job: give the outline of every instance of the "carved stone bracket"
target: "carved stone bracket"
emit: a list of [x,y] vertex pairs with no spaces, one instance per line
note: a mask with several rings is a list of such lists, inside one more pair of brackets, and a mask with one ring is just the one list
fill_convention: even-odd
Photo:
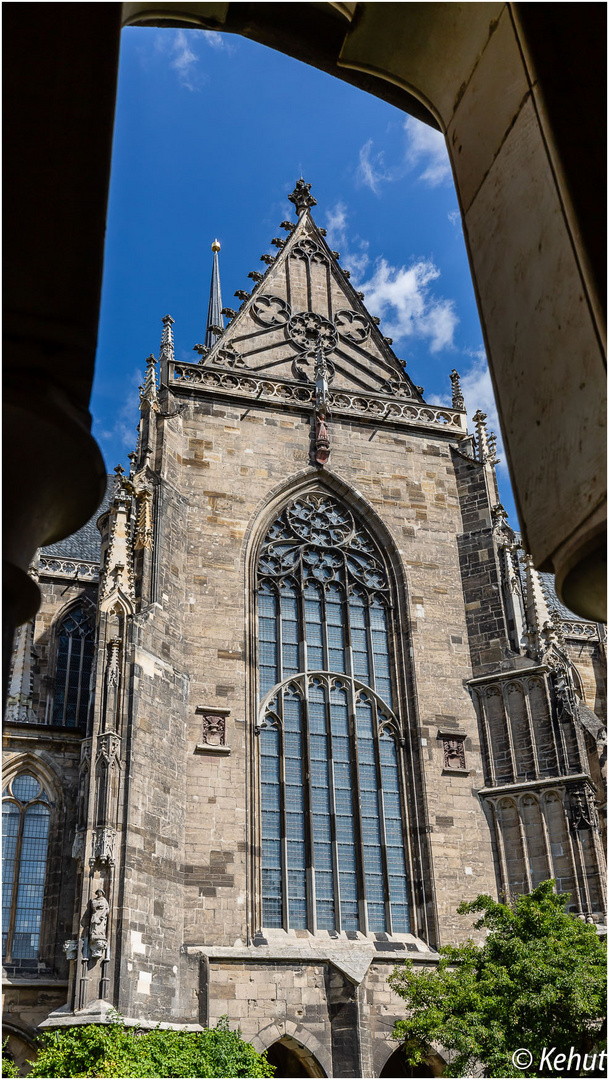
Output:
[[569,816],[571,827],[574,831],[590,829],[599,830],[599,819],[593,794],[587,786],[583,785],[571,789],[569,793]]
[[97,861],[110,866],[114,865],[115,848],[116,838],[116,831],[112,828],[106,826],[98,828],[94,831],[93,838],[92,852],[89,862],[92,867]]
[[230,714],[230,709],[201,705],[196,708],[196,713],[201,716],[201,742],[195,746],[195,753],[226,755],[230,754],[230,748],[227,744],[226,738],[227,732],[227,719]]
[[465,755],[465,745],[466,734],[452,731],[451,732],[439,731],[437,737],[442,742],[443,760],[443,774],[468,774]]

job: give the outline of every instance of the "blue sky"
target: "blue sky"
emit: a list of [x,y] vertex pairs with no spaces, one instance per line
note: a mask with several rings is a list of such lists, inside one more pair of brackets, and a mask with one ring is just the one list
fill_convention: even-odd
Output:
[[[450,403],[450,370],[460,371],[469,417],[480,407],[488,414],[490,428],[499,430],[453,183],[442,136],[391,106],[328,75],[243,38],[194,30],[130,28],[123,30],[98,351],[92,399],[93,429],[110,470],[134,448],[138,415],[138,389],[150,351],[158,357],[163,315],[173,315],[177,359],[197,361],[193,346],[204,338],[212,255],[209,247],[216,235],[221,243],[220,265],[223,305],[236,307],[235,289],[250,289],[249,270],[264,270],[259,255],[276,251],[269,242],[280,233],[280,221],[295,217],[287,196],[302,173],[318,203],[312,213],[365,297],[369,312],[380,317],[382,331],[394,339],[394,350],[431,403]],[[498,478],[501,496],[513,526],[518,527],[501,444]]]

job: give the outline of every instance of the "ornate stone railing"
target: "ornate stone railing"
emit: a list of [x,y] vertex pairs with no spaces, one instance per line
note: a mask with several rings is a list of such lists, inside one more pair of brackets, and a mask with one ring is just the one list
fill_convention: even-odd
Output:
[[566,638],[587,641],[599,641],[599,636],[597,624],[591,622],[565,621],[561,623],[562,632]]
[[[313,385],[259,377],[245,373],[184,363],[170,364],[169,381],[219,397],[230,396],[249,401],[255,400],[298,408],[315,408],[315,390]],[[466,434],[466,418],[464,413],[444,407],[433,406],[393,396],[330,388],[329,404],[332,415],[354,415],[366,417],[373,421],[386,420],[396,423],[445,430],[459,437]]]
[[38,572],[48,576],[53,576],[75,578],[82,581],[98,582],[99,576],[99,564],[65,557],[57,557],[41,556],[39,561]]

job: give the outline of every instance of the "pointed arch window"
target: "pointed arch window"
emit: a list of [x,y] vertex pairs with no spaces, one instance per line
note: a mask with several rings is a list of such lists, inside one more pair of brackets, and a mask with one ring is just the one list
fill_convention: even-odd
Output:
[[263,544],[258,566],[259,676],[261,697],[260,740],[262,903],[262,926],[316,930],[408,932],[410,927],[405,849],[405,808],[399,769],[398,722],[393,710],[394,694],[391,666],[391,614],[387,573],[379,548],[348,508],[330,496],[310,493],[293,501],[271,526]]
[[29,773],[21,773],[12,780],[3,792],[3,870],[2,874],[3,908],[2,954],[5,962],[26,962],[38,959],[47,860],[50,814],[47,795],[38,779]]
[[54,692],[51,723],[73,728],[82,727],[86,724],[89,699],[89,690],[94,650],[94,628],[91,620],[82,606],[78,606],[71,609],[61,622],[57,630],[57,654]]

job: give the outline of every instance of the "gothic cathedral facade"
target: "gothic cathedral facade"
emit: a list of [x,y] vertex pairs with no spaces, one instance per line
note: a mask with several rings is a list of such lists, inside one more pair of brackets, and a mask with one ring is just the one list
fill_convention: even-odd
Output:
[[[282,1076],[399,1076],[391,1030],[403,1004],[388,990],[387,975],[406,956],[424,969],[437,961],[437,947],[469,937],[471,925],[455,908],[482,893],[509,898],[552,877],[578,916],[600,924],[604,919],[605,638],[602,630],[559,605],[548,578],[535,572],[498,500],[493,439],[480,412],[469,434],[458,376],[454,372],[452,408],[427,405],[313,220],[310,187],[300,180],[290,198],[296,210],[263,273],[252,272],[238,311],[221,307],[216,244],[207,333],[192,364],[175,360],[171,316],[165,316],[159,364],[150,356],[141,396],[140,436],[127,473],[118,467],[98,519],[70,539],[40,552],[32,572],[43,594],[40,612],[16,637],[5,728],[3,942],[6,1028],[16,1055],[26,1056],[36,1029],[101,1020],[114,1008],[137,1025],[208,1026],[225,1014],[258,1049],[268,1049]],[[432,1055],[429,1076],[442,1067]]]

